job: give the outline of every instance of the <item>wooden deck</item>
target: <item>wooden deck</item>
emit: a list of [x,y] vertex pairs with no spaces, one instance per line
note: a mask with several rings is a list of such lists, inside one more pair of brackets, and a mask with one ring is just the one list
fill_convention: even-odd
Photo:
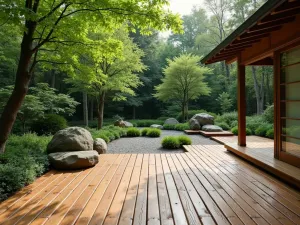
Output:
[[300,192],[293,189],[269,175],[228,152],[222,145],[208,145],[186,146],[188,152],[177,154],[106,154],[100,156],[100,162],[94,167],[86,170],[69,172],[51,171],[38,179],[33,183],[0,204],[0,224],[66,224],[143,225],[173,225],[220,224],[287,224],[300,224]]
[[237,135],[232,137],[217,137],[211,138],[214,140],[225,145],[225,148],[232,152],[249,161],[253,163],[263,169],[264,169],[285,181],[300,188],[300,168],[293,166],[281,161],[274,158],[274,144],[273,140],[256,136],[247,136],[247,147],[242,147],[237,145]]
[[200,131],[200,134],[206,137],[217,137],[230,136],[234,136],[234,134],[232,132],[228,131],[214,132]]

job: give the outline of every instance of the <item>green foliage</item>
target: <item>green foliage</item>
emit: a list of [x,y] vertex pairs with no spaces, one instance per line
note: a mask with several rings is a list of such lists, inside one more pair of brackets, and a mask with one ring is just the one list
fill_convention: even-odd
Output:
[[223,93],[219,94],[218,98],[216,99],[219,104],[221,108],[221,112],[223,113],[227,112],[231,109],[233,105],[232,100],[230,97],[229,93],[225,92],[221,92]]
[[175,126],[177,125],[171,124],[164,124],[163,127],[165,130],[175,130]]
[[225,122],[222,122],[215,124],[220,127],[224,130],[230,130],[230,126]]
[[148,130],[146,134],[148,137],[160,137],[161,133],[161,130],[156,128],[152,128]]
[[144,128],[143,130],[142,128],[141,135],[143,136],[147,136],[147,132],[151,129],[149,128]]
[[237,123],[238,117],[238,116],[237,112],[228,112],[230,113],[225,113],[220,116],[219,116],[215,119],[215,123],[217,123],[218,124],[223,122],[227,124],[231,127],[233,127],[233,123]]
[[191,145],[192,143],[191,138],[187,137],[189,136],[182,135],[180,136],[177,137],[177,138],[179,142],[181,147],[184,145]]
[[[188,119],[190,119],[196,114],[202,113],[206,113],[214,117],[215,119],[219,117],[218,116],[216,113],[205,111],[207,110],[189,110],[188,113]],[[182,118],[182,113],[178,113],[176,117],[177,120],[180,121],[184,121],[183,116]]]
[[[238,127],[236,126],[232,128],[231,131],[234,135],[238,135]],[[247,128],[246,129],[246,135],[252,135],[252,133],[251,129]]]
[[34,181],[36,177],[40,176],[48,170],[49,166],[48,158],[46,152],[46,147],[52,137],[41,136],[37,136],[34,134],[24,134],[26,135],[20,136],[11,135],[7,143],[5,153],[0,155],[0,202],[6,198],[11,194],[18,190],[24,186]]
[[188,123],[180,123],[175,125],[175,130],[180,131],[188,130],[189,128],[189,127]]
[[163,125],[164,121],[162,120],[130,120],[131,123],[136,123],[137,127],[149,127],[154,124]]
[[263,114],[264,119],[269,123],[274,123],[274,105],[272,104],[273,105],[269,105],[265,110]]
[[164,137],[161,143],[162,143],[162,147],[166,149],[177,149],[181,146],[180,145],[178,138],[173,136],[166,136],[168,137]]
[[139,129],[137,128],[128,128],[127,131],[127,137],[137,137],[141,136],[141,133]]
[[270,129],[273,129],[273,124],[270,124],[264,123],[260,125],[255,131],[255,135],[259,136],[266,137],[267,133]]
[[112,125],[108,126],[104,126],[102,129],[98,130],[91,128],[87,128],[90,132],[93,138],[94,139],[98,138],[102,138],[107,143],[111,142],[112,141],[126,136],[127,134],[126,128],[117,127]]
[[252,131],[254,131],[262,124],[266,122],[262,116],[258,115],[255,116],[247,117],[246,120],[247,127]]
[[158,99],[164,102],[174,101],[178,103],[183,109],[182,114],[185,119],[187,116],[187,110],[189,101],[194,100],[198,98],[202,95],[210,95],[210,89],[205,81],[204,83],[205,74],[209,74],[211,71],[206,67],[199,66],[200,57],[189,54],[183,54],[182,56],[176,57],[172,60],[168,58],[168,66],[163,70],[164,76],[161,84],[155,87],[156,93],[154,96]]
[[271,139],[274,139],[274,129],[269,129],[266,134],[267,137]]
[[47,114],[44,116],[45,117],[38,120],[37,120],[31,124],[31,130],[39,135],[45,135],[54,134],[58,131],[63,129],[67,127],[67,122],[65,118],[61,116],[53,114]]
[[[75,108],[79,103],[72,98],[68,95],[62,94],[57,94],[55,89],[49,87],[48,84],[42,83],[38,83],[36,87],[29,88],[29,94],[27,94],[23,103],[18,113],[17,117],[22,124],[24,133],[26,123],[32,122],[36,123],[38,119],[41,122],[44,117],[44,113],[58,114],[62,115],[66,115],[70,116],[75,112]],[[13,89],[12,85],[0,89],[0,112],[4,108]],[[47,118],[44,119],[47,120]]]

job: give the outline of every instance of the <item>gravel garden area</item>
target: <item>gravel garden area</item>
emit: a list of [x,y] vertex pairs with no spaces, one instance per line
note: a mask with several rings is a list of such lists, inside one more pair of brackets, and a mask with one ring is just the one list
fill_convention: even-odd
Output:
[[163,149],[161,146],[161,142],[164,136],[173,136],[184,135],[189,136],[192,140],[192,145],[203,144],[217,144],[213,141],[200,135],[186,135],[183,131],[166,130],[162,130],[161,136],[157,138],[145,137],[124,137],[120,139],[114,141],[108,144],[108,148],[107,152],[108,154],[117,153],[117,154],[128,153],[181,153],[185,151],[183,149],[179,149],[173,150]]

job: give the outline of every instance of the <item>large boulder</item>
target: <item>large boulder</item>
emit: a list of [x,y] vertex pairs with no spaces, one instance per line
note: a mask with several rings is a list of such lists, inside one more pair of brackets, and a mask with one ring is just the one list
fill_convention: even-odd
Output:
[[163,129],[163,126],[162,125],[154,124],[150,126],[152,128]]
[[94,141],[94,150],[98,152],[98,154],[105,154],[107,151],[107,144],[104,140],[100,138],[96,138]]
[[201,127],[199,123],[196,119],[190,119],[189,124],[191,130],[200,130]]
[[124,127],[122,128],[127,127],[133,127],[133,124],[129,122],[121,120],[119,120],[115,122],[114,125],[115,126]]
[[204,125],[203,127],[202,125],[202,130],[208,132],[220,132],[224,130],[220,127],[215,125]]
[[165,120],[164,125],[175,125],[180,123],[174,118],[169,118]]
[[49,154],[48,157],[51,165],[56,169],[62,170],[66,170],[81,169],[91,167],[97,164],[99,159],[98,160],[98,155],[97,151],[77,151],[75,152],[58,152]]
[[214,117],[206,113],[198,113],[200,114],[195,114],[192,118],[192,119],[196,119],[200,125],[200,126],[209,125],[213,125],[214,123]]
[[49,143],[47,147],[47,152],[50,153],[61,152],[82,151],[89,151],[93,150],[93,139],[89,131],[83,128],[79,127],[70,127],[65,129],[64,129],[57,132]]

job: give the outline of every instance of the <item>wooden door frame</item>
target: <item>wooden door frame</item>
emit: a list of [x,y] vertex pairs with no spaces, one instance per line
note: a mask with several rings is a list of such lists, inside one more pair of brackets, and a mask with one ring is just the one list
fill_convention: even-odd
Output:
[[300,157],[298,157],[288,153],[281,151],[282,149],[282,138],[281,133],[282,135],[281,104],[281,94],[282,96],[281,89],[280,81],[281,75],[281,61],[280,57],[282,53],[300,46],[300,40],[299,40],[290,45],[281,48],[273,53],[274,59],[274,157],[280,160],[288,163],[295,166],[300,167],[299,159],[296,159]]

